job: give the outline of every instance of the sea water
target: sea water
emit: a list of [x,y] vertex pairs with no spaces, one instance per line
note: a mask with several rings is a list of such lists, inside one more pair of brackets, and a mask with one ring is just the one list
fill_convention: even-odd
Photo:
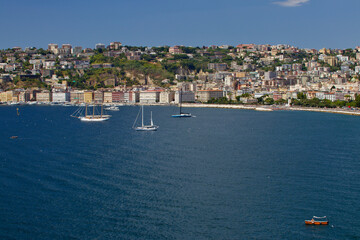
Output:
[[[171,118],[171,114],[178,113],[178,108],[154,106],[144,108],[144,122],[149,122],[152,110],[154,123],[161,127],[155,132],[137,132],[131,128],[140,107],[122,107],[106,122],[82,122],[70,116],[77,108],[56,106],[0,106],[0,239],[356,239],[360,238],[360,197],[360,117],[324,113],[283,111],[265,112],[231,109],[190,108],[186,110],[197,117],[182,119]],[[330,226],[305,226],[304,219],[311,219],[313,215],[328,216]],[[15,114],[18,107],[20,115]]]

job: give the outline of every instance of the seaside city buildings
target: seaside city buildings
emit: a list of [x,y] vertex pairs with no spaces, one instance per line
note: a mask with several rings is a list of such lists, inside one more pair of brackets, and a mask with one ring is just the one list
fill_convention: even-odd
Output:
[[258,98],[265,96],[284,103],[298,97],[298,93],[303,93],[308,99],[312,98],[347,101],[353,99],[359,94],[360,54],[360,46],[353,49],[301,49],[288,45],[264,45],[246,44],[203,47],[195,48],[180,46],[148,48],[123,46],[120,42],[112,42],[107,46],[101,43],[96,44],[94,49],[84,48],[67,44],[60,45],[51,42],[46,50],[33,48],[23,49],[19,47],[0,51],[0,102],[23,102],[92,103],[141,103],[145,104],[158,103],[168,104],[180,102],[180,89],[182,102],[207,102],[213,99],[225,98],[235,100],[239,97],[242,103],[256,103]]

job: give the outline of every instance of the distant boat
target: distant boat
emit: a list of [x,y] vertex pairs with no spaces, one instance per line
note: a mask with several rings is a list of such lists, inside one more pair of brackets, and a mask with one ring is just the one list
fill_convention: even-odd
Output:
[[115,106],[111,106],[106,108],[105,109],[105,110],[112,111],[119,111],[119,107]]
[[179,101],[179,114],[172,115],[172,117],[177,118],[185,118],[192,117],[191,113],[186,113],[182,112],[182,90],[180,90]]
[[[152,117],[152,113],[151,111],[150,125],[144,125],[144,120],[143,107],[142,105],[140,110],[134,122],[133,127],[136,131],[155,131],[160,127],[156,125],[154,125]],[[141,111],[141,126],[137,127],[135,127],[137,120],[139,116],[139,115]]]
[[305,220],[305,224],[308,225],[328,225],[329,223],[329,221],[328,221],[326,216],[322,217],[320,217],[312,216],[314,217],[310,220]]
[[101,112],[99,113],[97,113],[95,104],[93,104],[92,113],[93,114],[88,114],[88,107],[86,103],[85,105],[85,113],[83,107],[81,107],[74,112],[71,116],[79,119],[82,121],[93,122],[97,122],[104,121],[108,120],[111,116],[112,115],[104,115],[103,112],[103,105],[101,105]]
[[8,102],[8,105],[19,105],[21,103],[17,102]]
[[17,136],[11,136],[10,139],[17,139],[19,137]]

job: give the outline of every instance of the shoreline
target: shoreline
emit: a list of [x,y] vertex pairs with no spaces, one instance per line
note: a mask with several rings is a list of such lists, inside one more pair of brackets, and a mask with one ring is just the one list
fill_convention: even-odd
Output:
[[186,103],[181,105],[183,106],[181,107],[194,107],[215,108],[235,109],[256,110],[256,108],[265,108],[270,109],[274,111],[278,111],[282,110],[289,111],[299,111],[320,112],[325,113],[342,114],[347,115],[360,116],[360,111],[351,110],[337,109],[338,108],[332,109],[311,108],[295,107],[272,107],[261,105],[257,106],[253,105],[247,106],[243,105],[239,105],[217,104],[208,104]]
[[[295,107],[279,106],[280,107],[261,105],[250,105],[216,104],[189,103],[183,103],[181,107],[190,108],[216,108],[231,109],[252,110],[256,110],[256,108],[260,108],[259,111],[266,109],[269,111],[301,111],[316,112],[327,113],[340,114],[347,115],[360,116],[360,110],[351,110],[335,108],[334,109],[324,108]],[[141,105],[148,106],[178,106],[178,104],[170,103],[171,104],[163,103],[146,103],[142,104],[138,103],[108,103],[103,106],[119,106],[117,107],[126,106],[137,106]],[[78,107],[82,105],[77,104],[65,104],[57,103],[53,104],[43,103],[30,104],[26,103],[19,103],[17,104],[0,104],[0,106],[33,106],[31,105],[40,106],[67,106],[65,107],[71,106]]]

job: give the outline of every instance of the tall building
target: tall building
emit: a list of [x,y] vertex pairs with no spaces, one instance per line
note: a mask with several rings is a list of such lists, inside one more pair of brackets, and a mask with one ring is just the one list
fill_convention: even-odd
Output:
[[338,61],[338,59],[334,56],[325,56],[324,58],[324,62],[328,63],[330,66],[334,66],[337,65]]
[[69,52],[70,53],[72,49],[72,48],[71,44],[62,44],[62,49],[63,49]]
[[59,48],[59,54],[63,54],[67,55],[71,54],[72,46],[69,44],[63,44],[61,48],[60,50]]
[[95,49],[105,49],[105,45],[101,43],[99,43],[95,45]]
[[169,53],[174,54],[179,54],[183,53],[182,50],[178,47],[180,46],[174,46],[169,48]]
[[72,54],[75,55],[80,54],[82,51],[82,47],[81,46],[77,46],[72,49]]
[[58,44],[56,44],[50,43],[52,44],[48,44],[48,50],[55,54],[58,54],[59,50],[58,49]]
[[216,99],[223,97],[223,91],[221,90],[201,90],[197,91],[197,100],[201,102],[207,102],[213,98]]
[[213,69],[217,71],[225,71],[227,68],[227,64],[225,63],[209,63],[208,66],[209,69]]
[[111,51],[112,50],[119,50],[122,45],[120,42],[111,42],[109,47]]

